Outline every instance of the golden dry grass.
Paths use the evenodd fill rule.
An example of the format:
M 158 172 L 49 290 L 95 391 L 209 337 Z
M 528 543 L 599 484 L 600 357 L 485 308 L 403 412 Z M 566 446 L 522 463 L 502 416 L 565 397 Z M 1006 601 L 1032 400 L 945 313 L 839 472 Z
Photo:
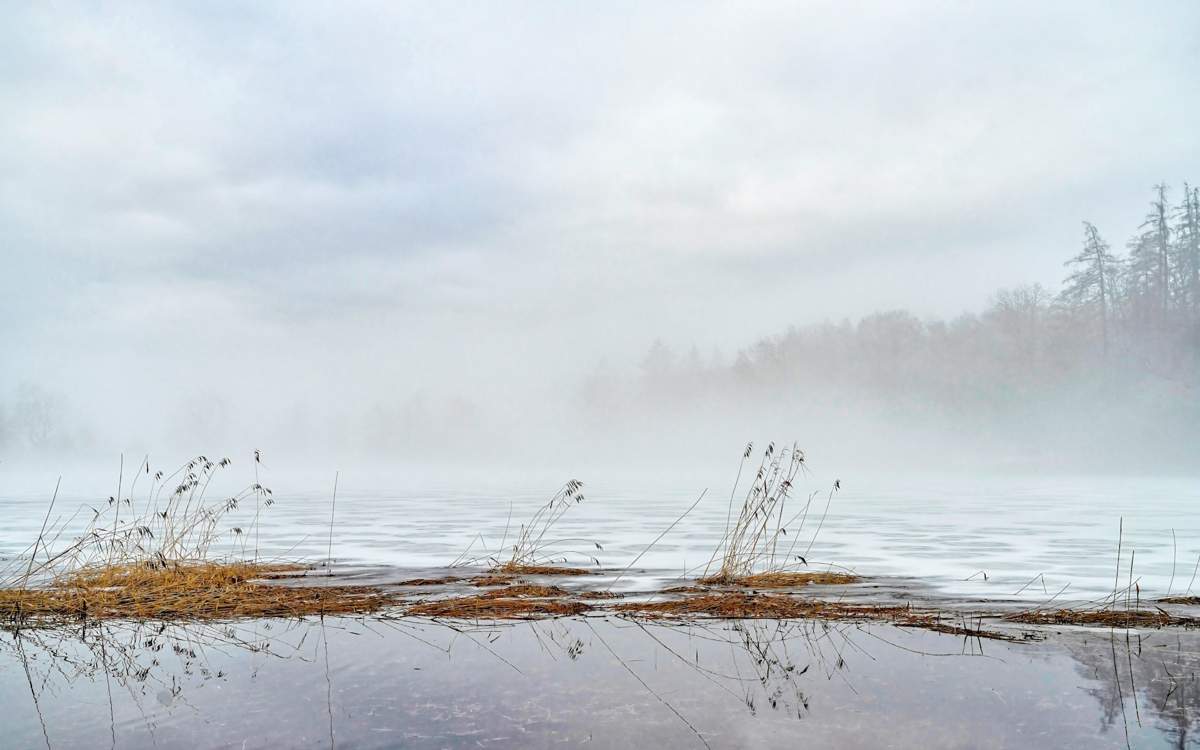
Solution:
M 108 566 L 80 571 L 43 588 L 0 588 L 0 621 L 23 626 L 51 625 L 77 619 L 107 619 L 179 621 L 206 621 L 250 617 L 295 617 L 326 614 L 362 614 L 376 612 L 395 598 L 371 586 L 295 586 L 271 581 L 304 570 L 302 566 L 238 563 L 204 563 L 153 568 L 145 564 Z

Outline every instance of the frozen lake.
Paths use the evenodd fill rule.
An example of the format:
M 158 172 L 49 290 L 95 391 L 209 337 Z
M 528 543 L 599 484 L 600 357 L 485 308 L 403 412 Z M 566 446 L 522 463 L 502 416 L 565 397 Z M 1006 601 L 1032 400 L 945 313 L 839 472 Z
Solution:
M 1118 534 L 1121 529 L 1120 586 L 1128 585 L 1131 565 L 1143 598 L 1200 588 L 1193 580 L 1200 548 L 1200 480 L 1188 478 L 956 477 L 847 480 L 828 502 L 828 481 L 811 480 L 800 485 L 789 503 L 801 508 L 809 492 L 817 492 L 804 527 L 791 529 L 796 548 L 816 570 L 832 563 L 868 577 L 904 577 L 952 598 L 1037 601 L 1057 594 L 1061 603 L 1086 601 L 1111 593 L 1117 573 Z M 558 489 L 557 480 L 420 480 L 346 473 L 340 478 L 331 545 L 335 564 L 422 568 L 445 566 L 470 547 L 472 555 L 494 549 Z M 557 545 L 573 563 L 622 569 L 643 553 L 630 580 L 693 574 L 709 560 L 724 531 L 732 476 L 725 480 L 603 479 L 584 483 L 584 501 L 570 509 L 555 528 L 556 537 L 573 540 Z M 262 478 L 274 491 L 275 505 L 265 510 L 257 541 L 261 555 L 322 561 L 329 547 L 332 481 L 297 483 L 282 471 Z M 44 491 L 31 492 L 25 476 L 22 490 L 7 493 L 0 482 L 0 557 L 18 555 L 37 536 L 53 489 L 53 475 Z M 53 515 L 64 518 L 83 505 L 101 506 L 115 490 L 101 487 L 67 475 Z M 247 468 L 230 469 L 230 488 L 215 482 L 209 497 L 243 486 Z M 706 486 L 706 497 L 648 552 L 646 547 L 688 509 Z M 248 528 L 254 506 L 243 506 L 227 523 Z M 223 537 L 230 549 L 255 541 Z M 145 496 L 145 482 L 134 494 Z

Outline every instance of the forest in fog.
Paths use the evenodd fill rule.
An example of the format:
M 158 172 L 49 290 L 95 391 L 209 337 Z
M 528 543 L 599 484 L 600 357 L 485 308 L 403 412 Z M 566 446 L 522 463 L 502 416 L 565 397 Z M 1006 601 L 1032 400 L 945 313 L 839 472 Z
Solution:
M 479 457 L 545 454 L 607 456 L 623 462 L 629 454 L 659 455 L 668 450 L 702 461 L 727 455 L 730 447 L 757 435 L 789 435 L 817 447 L 836 463 L 919 466 L 1136 470 L 1150 468 L 1190 471 L 1200 466 L 1200 389 L 1200 187 L 1157 185 L 1149 196 L 1144 222 L 1122 241 L 1102 222 L 1083 221 L 1076 248 L 1063 247 L 1063 281 L 1057 290 L 1036 283 L 998 291 L 978 309 L 949 319 L 924 319 L 904 310 L 884 310 L 863 317 L 792 326 L 730 354 L 657 339 L 640 362 L 617 362 L 596 353 L 600 365 L 562 392 L 547 388 L 546 399 L 491 403 L 470 394 L 368 393 L 359 401 L 324 400 L 336 408 L 322 412 L 319 401 L 266 405 L 245 415 L 221 398 L 187 400 L 167 413 L 144 416 L 132 427 L 150 451 L 165 443 L 193 446 L 264 444 L 321 457 L 334 446 L 359 457 L 438 459 L 467 446 Z M 0 400 L 0 452 L 48 456 L 89 449 L 106 427 L 80 419 L 70 394 L 25 381 Z M 938 297 L 953 279 L 938 278 L 923 293 Z M 165 431 L 152 424 L 155 418 L 171 423 Z
M 1182 468 L 1200 464 L 1195 442 L 1200 418 L 1200 189 L 1187 184 L 1175 191 L 1163 183 L 1154 187 L 1143 223 L 1122 246 L 1115 246 L 1097 224 L 1084 220 L 1077 249 L 1066 257 L 1063 285 L 1053 291 L 1038 283 L 997 291 L 979 313 L 967 312 L 948 320 L 923 320 L 905 310 L 885 310 L 858 319 L 799 326 L 759 340 L 738 352 L 733 360 L 655 340 L 635 375 L 600 369 L 589 378 L 581 393 L 596 422 L 666 412 L 682 416 L 759 405 L 758 418 L 849 420 L 857 442 L 881 420 L 897 428 L 888 434 L 898 452 L 928 428 L 962 449 L 965 442 L 1010 452 L 1018 464 L 1029 459 L 1090 465 L 1151 458 Z

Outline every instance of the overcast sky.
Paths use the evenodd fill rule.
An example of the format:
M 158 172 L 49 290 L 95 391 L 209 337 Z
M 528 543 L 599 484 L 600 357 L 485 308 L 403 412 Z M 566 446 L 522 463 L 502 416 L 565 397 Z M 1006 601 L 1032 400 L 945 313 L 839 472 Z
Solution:
M 1200 5 L 1194 1 L 1144 3 L 794 3 L 299 3 L 110 4 L 40 3 L 6 7 L 0 29 L 0 394 L 24 379 L 51 384 L 78 402 L 100 401 L 131 416 L 204 394 L 231 391 L 266 400 L 434 389 L 497 398 L 519 384 L 534 390 L 567 380 L 606 359 L 616 367 L 634 363 L 654 338 L 727 351 L 789 325 L 901 306 L 929 316 L 979 308 L 997 287 L 1029 282 L 1057 285 L 1087 217 L 1118 247 L 1135 230 L 1152 183 L 1200 179 Z

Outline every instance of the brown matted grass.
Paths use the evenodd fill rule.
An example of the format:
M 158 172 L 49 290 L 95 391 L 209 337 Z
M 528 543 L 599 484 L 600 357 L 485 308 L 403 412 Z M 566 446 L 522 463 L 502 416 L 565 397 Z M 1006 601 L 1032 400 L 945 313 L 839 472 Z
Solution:
M 217 621 L 241 618 L 371 614 L 403 602 L 400 596 L 372 586 L 300 585 L 286 581 L 309 569 L 303 565 L 256 563 L 246 561 L 159 565 L 141 563 L 85 568 L 40 587 L 0 589 L 0 623 L 17 627 L 53 626 L 83 620 Z M 574 592 L 556 585 L 542 585 L 506 580 L 505 585 L 479 594 L 418 602 L 401 610 L 405 616 L 459 619 L 525 619 L 579 615 L 595 607 L 629 617 L 661 620 L 698 618 L 857 621 L 875 621 L 951 634 L 1015 640 L 1017 636 L 985 630 L 967 615 L 915 610 L 911 606 L 852 604 L 784 594 L 676 587 L 687 596 L 655 602 L 600 603 L 622 595 L 604 591 Z M 1099 610 L 1057 609 L 991 616 L 1008 622 L 1029 625 L 1074 625 L 1100 627 L 1198 627 L 1200 619 L 1173 615 L 1161 609 Z M 425 579 L 429 585 L 451 583 L 460 579 Z
M 522 575 L 574 576 L 590 575 L 591 571 L 581 568 L 531 564 L 526 564 L 510 562 L 496 567 L 489 572 L 494 575 L 507 575 L 511 576 Z
M 512 598 L 555 598 L 568 596 L 569 592 L 557 586 L 547 586 L 527 584 L 518 584 L 477 595 L 481 598 L 489 599 Z
M 622 593 L 598 590 L 580 592 L 577 596 L 581 599 L 595 600 L 614 599 L 619 599 L 624 597 Z
M 753 588 L 797 588 L 810 585 L 847 585 L 859 582 L 859 577 L 848 573 L 828 572 L 805 572 L 773 571 L 738 577 L 728 578 L 721 573 L 697 580 L 701 585 L 726 585 Z
M 615 605 L 614 610 L 654 617 L 703 616 L 727 619 L 794 619 L 811 618 L 823 614 L 845 618 L 854 614 L 870 615 L 895 614 L 910 611 L 906 608 L 854 606 L 788 596 L 734 592 L 707 592 L 696 595 L 656 602 L 633 602 Z
M 511 585 L 512 581 L 509 577 L 498 575 L 484 575 L 470 579 L 470 583 L 475 586 L 483 588 L 488 587 L 492 587 L 507 586 Z
M 1005 617 L 1007 621 L 1038 625 L 1074 625 L 1124 628 L 1135 627 L 1148 627 L 1159 628 L 1169 626 L 1200 627 L 1200 619 L 1173 615 L 1160 609 L 1150 610 L 1145 609 L 1129 610 L 1106 609 L 1083 610 L 1060 609 L 1022 612 Z
M 438 578 L 417 578 L 401 581 L 396 584 L 398 586 L 433 586 L 450 584 L 462 580 L 462 579 L 452 576 Z
M 1200 605 L 1200 596 L 1180 595 L 1182 596 L 1171 596 L 1160 599 L 1159 601 L 1163 603 L 1181 605 L 1189 605 L 1193 606 Z
M 536 598 L 524 597 L 506 598 L 489 594 L 484 595 L 441 599 L 418 604 L 405 608 L 404 613 L 409 616 L 454 619 L 532 619 L 536 618 L 578 615 L 588 611 L 590 606 L 580 601 L 561 598 Z M 507 592 L 491 592 L 498 595 Z
M 879 621 L 900 626 L 921 628 L 945 633 L 1003 640 L 1020 640 L 1017 636 L 971 626 L 965 618 L 951 619 L 936 613 L 921 612 L 906 606 L 876 605 L 854 605 L 781 595 L 732 592 L 713 592 L 678 599 L 654 602 L 636 602 L 616 605 L 611 609 L 631 616 L 658 619 L 685 619 L 697 617 L 720 619 L 811 619 L 835 621 Z

